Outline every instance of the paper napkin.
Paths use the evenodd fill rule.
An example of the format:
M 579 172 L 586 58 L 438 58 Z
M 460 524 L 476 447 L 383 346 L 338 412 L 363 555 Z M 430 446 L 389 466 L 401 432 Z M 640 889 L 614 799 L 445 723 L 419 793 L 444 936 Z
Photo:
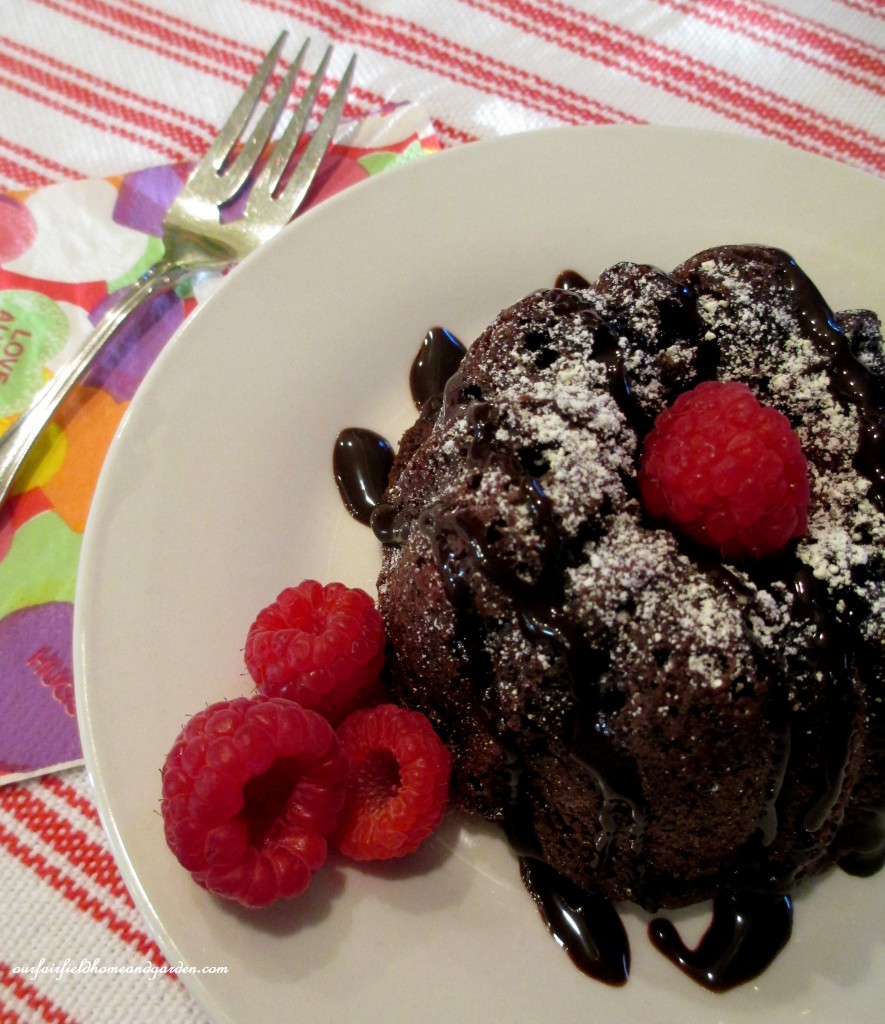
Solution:
M 72 656 L 73 602 L 81 543 L 92 496 L 104 458 L 121 419 L 151 364 L 192 309 L 218 285 L 218 275 L 206 275 L 146 305 L 113 339 L 41 437 L 0 513 L 0 784 L 79 763 L 82 758 L 76 721 Z M 63 182 L 28 192 L 0 194 L 0 433 L 13 423 L 52 374 L 76 350 L 118 291 L 138 278 L 162 254 L 162 217 L 191 169 L 189 163 L 154 167 L 110 178 Z M 349 186 L 399 163 L 436 151 L 440 145 L 423 109 L 412 103 L 385 108 L 341 131 L 327 155 L 302 212 Z

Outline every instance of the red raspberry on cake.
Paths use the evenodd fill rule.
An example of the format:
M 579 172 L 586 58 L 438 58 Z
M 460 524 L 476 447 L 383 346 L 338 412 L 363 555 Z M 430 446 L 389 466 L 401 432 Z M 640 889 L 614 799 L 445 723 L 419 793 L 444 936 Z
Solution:
M 784 414 L 760 403 L 744 383 L 709 381 L 683 394 L 657 417 L 653 430 L 646 437 L 641 455 L 638 481 L 644 507 L 651 517 L 662 519 L 695 541 L 718 551 L 724 559 L 760 558 L 778 553 L 806 531 L 809 488 L 807 464 L 798 437 Z
M 261 907 L 301 893 L 327 857 L 327 842 L 345 797 L 349 765 L 332 727 L 322 716 L 285 699 L 259 696 L 217 702 L 191 717 L 171 747 L 162 769 L 162 814 L 168 846 L 197 883 L 211 892 L 249 907 Z
M 338 737 L 351 766 L 347 798 L 331 840 L 344 855 L 359 861 L 395 858 L 414 852 L 440 823 L 448 801 L 451 755 L 424 714 L 388 703 L 354 711 L 338 728 Z
M 275 602 L 262 610 L 249 628 L 245 648 L 245 662 L 259 692 L 268 696 L 285 697 L 322 714 L 335 724 L 354 708 L 382 696 L 379 680 L 384 660 L 385 636 L 382 620 L 371 597 L 364 591 L 335 582 L 323 585 L 312 579 L 281 591 Z

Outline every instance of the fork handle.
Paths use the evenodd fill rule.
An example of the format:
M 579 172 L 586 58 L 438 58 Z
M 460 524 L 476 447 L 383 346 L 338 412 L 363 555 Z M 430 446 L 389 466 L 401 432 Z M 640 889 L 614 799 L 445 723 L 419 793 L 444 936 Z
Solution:
M 92 364 L 107 342 L 135 309 L 155 295 L 171 290 L 175 285 L 201 268 L 176 265 L 161 260 L 147 271 L 117 302 L 106 311 L 75 356 L 64 365 L 41 390 L 32 404 L 0 438 L 0 507 L 6 499 L 15 477 L 37 439 L 64 399 Z

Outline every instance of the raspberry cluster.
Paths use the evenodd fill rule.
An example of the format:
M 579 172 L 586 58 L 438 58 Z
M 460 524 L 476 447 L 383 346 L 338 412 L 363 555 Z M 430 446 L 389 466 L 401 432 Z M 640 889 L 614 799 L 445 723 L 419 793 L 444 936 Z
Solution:
M 666 521 L 696 542 L 716 550 L 725 559 L 761 558 L 776 554 L 806 532 L 809 486 L 807 463 L 798 437 L 787 419 L 779 410 L 761 404 L 744 383 L 709 381 L 683 394 L 657 417 L 641 451 L 638 481 L 644 507 L 652 517 Z
M 245 658 L 259 690 L 255 695 L 216 702 L 191 717 L 171 747 L 162 769 L 162 813 L 167 844 L 179 861 L 206 890 L 253 908 L 300 894 L 326 860 L 329 844 L 355 860 L 386 859 L 412 853 L 438 825 L 447 806 L 451 755 L 423 715 L 386 703 L 356 707 L 378 697 L 386 640 L 372 599 L 362 591 L 309 580 L 285 591 L 257 616 L 248 633 Z

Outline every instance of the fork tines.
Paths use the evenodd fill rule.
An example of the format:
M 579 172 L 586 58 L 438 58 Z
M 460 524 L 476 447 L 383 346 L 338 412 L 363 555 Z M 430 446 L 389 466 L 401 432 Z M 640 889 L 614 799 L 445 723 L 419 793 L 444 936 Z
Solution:
M 287 32 L 283 30 L 263 59 L 227 120 L 187 184 L 204 197 L 220 203 L 228 201 L 243 188 L 279 122 L 303 64 L 311 40 L 303 43 L 253 130 L 241 145 L 241 139 L 255 112 L 281 55 Z M 331 44 L 326 49 L 320 62 L 284 131 L 276 143 L 254 184 L 251 197 L 257 202 L 270 196 L 278 189 L 318 97 L 333 51 Z M 355 54 L 349 62 L 309 144 L 297 162 L 297 166 L 281 192 L 272 197 L 295 210 L 303 197 L 330 142 L 342 114 L 354 72 L 356 59 Z

